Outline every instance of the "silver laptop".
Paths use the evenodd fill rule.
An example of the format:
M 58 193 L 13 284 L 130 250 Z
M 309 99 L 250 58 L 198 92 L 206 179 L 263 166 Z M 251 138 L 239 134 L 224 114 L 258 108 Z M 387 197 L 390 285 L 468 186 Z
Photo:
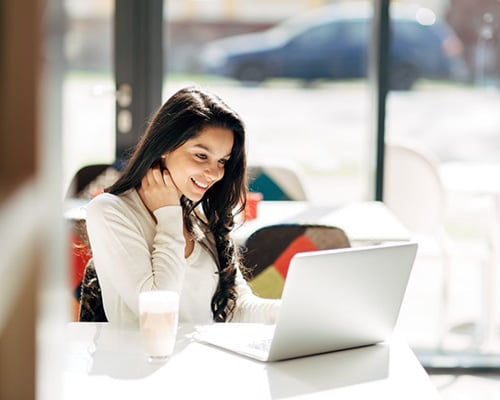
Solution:
M 196 338 L 201 341 L 263 361 L 275 361 L 375 344 L 389 339 L 396 324 L 416 254 L 418 244 L 411 242 L 404 243 L 298 253 L 291 260 L 283 291 L 281 308 L 276 325 L 245 323 L 220 323 L 198 327 Z

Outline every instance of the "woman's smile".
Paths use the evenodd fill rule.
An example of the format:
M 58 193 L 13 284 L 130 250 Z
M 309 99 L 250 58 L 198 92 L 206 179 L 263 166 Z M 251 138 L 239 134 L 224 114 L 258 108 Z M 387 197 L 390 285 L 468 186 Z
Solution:
M 209 188 L 209 184 L 204 184 L 194 178 L 191 178 L 191 179 L 196 186 L 202 189 L 207 189 Z

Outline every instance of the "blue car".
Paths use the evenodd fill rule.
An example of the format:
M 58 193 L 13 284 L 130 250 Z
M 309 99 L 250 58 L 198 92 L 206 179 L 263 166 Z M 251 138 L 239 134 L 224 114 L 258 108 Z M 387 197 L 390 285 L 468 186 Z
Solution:
M 319 79 L 341 80 L 367 77 L 372 31 L 372 7 L 367 3 L 350 3 L 327 6 L 285 21 L 265 31 L 229 37 L 208 43 L 200 54 L 200 62 L 203 72 L 236 79 L 240 81 L 257 83 L 272 78 L 294 78 L 309 82 Z M 392 89 L 409 90 L 419 78 L 434 79 L 465 80 L 467 73 L 462 53 L 463 47 L 456 35 L 444 22 L 438 20 L 432 11 L 423 7 L 394 4 L 391 9 L 390 85 Z

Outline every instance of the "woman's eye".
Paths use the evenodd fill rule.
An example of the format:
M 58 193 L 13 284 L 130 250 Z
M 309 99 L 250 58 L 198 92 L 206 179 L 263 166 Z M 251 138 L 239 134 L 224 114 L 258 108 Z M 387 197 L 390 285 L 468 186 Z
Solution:
M 196 154 L 196 157 L 202 160 L 206 160 L 207 158 L 208 157 L 204 154 Z
M 227 164 L 228 160 L 226 159 L 221 159 L 223 160 L 219 160 L 219 163 L 224 166 L 225 165 Z

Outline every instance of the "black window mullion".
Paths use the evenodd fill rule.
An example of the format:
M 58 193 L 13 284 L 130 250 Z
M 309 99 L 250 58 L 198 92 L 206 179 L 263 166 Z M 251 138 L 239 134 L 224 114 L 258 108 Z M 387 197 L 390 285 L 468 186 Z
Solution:
M 389 89 L 390 25 L 389 0 L 374 0 L 373 26 L 371 64 L 371 73 L 372 83 L 374 87 L 374 103 L 375 115 L 374 120 L 375 134 L 375 200 L 383 201 L 384 154 L 385 134 L 386 102 L 387 94 Z
M 114 51 L 114 64 L 116 91 L 116 146 L 115 155 L 119 161 L 129 149 L 136 144 L 143 131 L 149 118 L 156 108 L 161 104 L 163 79 L 163 39 L 162 35 L 163 17 L 163 0 L 120 0 L 115 2 Z

